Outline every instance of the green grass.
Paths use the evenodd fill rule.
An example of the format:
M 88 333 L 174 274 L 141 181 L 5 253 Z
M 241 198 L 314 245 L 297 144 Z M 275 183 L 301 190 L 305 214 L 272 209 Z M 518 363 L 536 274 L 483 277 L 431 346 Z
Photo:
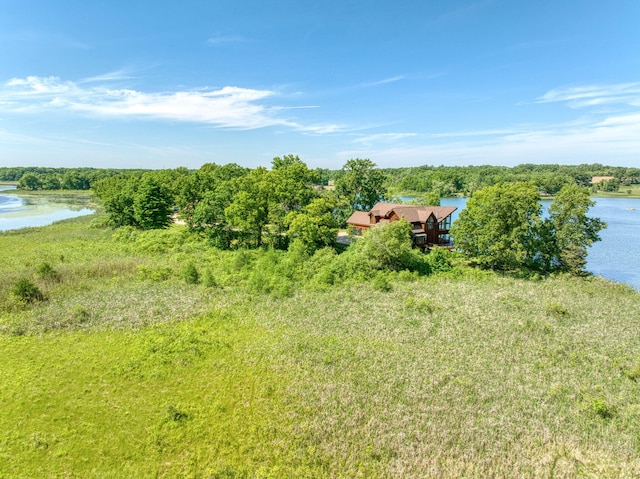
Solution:
M 0 247 L 7 257 L 2 266 L 0 317 L 0 477 L 120 477 L 307 478 L 540 477 L 638 477 L 640 466 L 640 295 L 627 287 L 592 278 L 580 279 L 561 277 L 530 281 L 467 270 L 424 278 L 389 276 L 390 291 L 364 282 L 321 287 L 300 284 L 286 290 L 263 288 L 259 294 L 251 278 L 255 267 L 277 267 L 278 259 L 259 252 L 220 252 L 206 248 L 179 228 L 153 233 L 117 232 L 87 227 L 91 219 L 81 218 L 44 228 L 0 235 Z M 12 283 L 26 276 L 43 290 L 49 299 L 25 306 L 8 297 Z M 189 262 L 217 279 L 214 287 L 186 282 L 183 268 Z M 45 261 L 59 275 L 41 278 Z
M 599 191 L 593 194 L 594 197 L 599 197 L 634 198 L 640 198 L 640 185 L 632 185 L 627 186 L 621 185 L 618 192 L 611 192 Z

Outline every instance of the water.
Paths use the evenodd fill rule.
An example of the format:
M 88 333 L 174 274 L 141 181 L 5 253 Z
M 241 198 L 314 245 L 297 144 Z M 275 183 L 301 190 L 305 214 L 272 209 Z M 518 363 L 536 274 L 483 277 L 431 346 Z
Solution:
M 43 196 L 34 195 L 23 197 L 0 194 L 0 231 L 6 231 L 30 227 L 44 226 L 62 220 L 90 214 L 94 212 L 80 203 L 74 204 L 71 197 L 63 195 Z M 16 188 L 12 186 L 0 185 L 0 192 Z
M 596 198 L 596 204 L 589 211 L 589 216 L 598 217 L 607 223 L 607 228 L 600 232 L 601 240 L 588 249 L 586 270 L 594 274 L 618 282 L 627 284 L 640 292 L 640 199 L 626 198 Z M 440 203 L 444 206 L 456 206 L 459 208 L 451 215 L 454 222 L 466 205 L 467 198 L 442 198 Z M 545 211 L 551 203 L 551 200 L 543 200 L 542 204 Z

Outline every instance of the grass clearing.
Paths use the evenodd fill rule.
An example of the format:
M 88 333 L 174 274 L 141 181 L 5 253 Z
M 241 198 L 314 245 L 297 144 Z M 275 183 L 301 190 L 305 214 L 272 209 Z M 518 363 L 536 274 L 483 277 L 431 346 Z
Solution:
M 179 227 L 149 236 L 133 232 L 130 242 L 114 241 L 112 231 L 88 228 L 89 219 L 82 218 L 21 234 L 0 234 L 0 245 L 6 256 L 0 289 L 3 299 L 16 279 L 25 275 L 43 289 L 49 299 L 19 308 L 6 299 L 0 304 L 0 477 L 212 477 L 216 478 L 345 477 L 638 477 L 640 473 L 640 336 L 640 295 L 627 287 L 592 278 L 581 279 L 560 277 L 531 281 L 472 271 L 401 280 L 400 275 L 388 277 L 389 289 L 365 283 L 317 288 L 295 287 L 283 295 L 276 287 L 257 295 L 251 281 L 254 267 L 277 267 L 277 259 L 254 252 L 220 252 L 191 241 Z M 188 283 L 183 276 L 187 261 L 216 279 L 215 287 Z M 43 261 L 59 274 L 53 282 L 41 278 Z

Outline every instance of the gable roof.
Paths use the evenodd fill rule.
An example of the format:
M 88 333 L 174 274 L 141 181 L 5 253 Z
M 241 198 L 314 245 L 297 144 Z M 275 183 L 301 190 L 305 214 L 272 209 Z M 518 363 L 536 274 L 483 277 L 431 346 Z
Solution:
M 437 221 L 439 223 L 454 212 L 458 208 L 455 206 L 432 206 L 410 205 L 387 203 L 379 202 L 374 206 L 369 214 L 380 217 L 389 218 L 393 212 L 399 217 L 404 217 L 405 220 L 411 223 L 425 223 L 430 215 L 433 214 Z
M 362 211 L 356 211 L 347 219 L 347 223 L 353 225 L 358 226 L 362 225 L 371 226 L 370 213 Z

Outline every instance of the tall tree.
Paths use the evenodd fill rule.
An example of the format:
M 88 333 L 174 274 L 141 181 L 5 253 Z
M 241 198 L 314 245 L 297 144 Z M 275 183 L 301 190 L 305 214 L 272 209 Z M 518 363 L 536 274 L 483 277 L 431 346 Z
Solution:
M 468 256 L 475 258 L 481 265 L 502 269 L 515 269 L 532 266 L 539 250 L 539 235 L 541 207 L 537 188 L 532 183 L 507 183 L 488 187 L 478 191 L 468 200 L 467 205 L 451 228 L 451 234 L 454 238 L 456 246 Z
M 305 207 L 302 213 L 293 212 L 288 215 L 287 220 L 289 227 L 288 233 L 290 237 L 301 240 L 307 251 L 311 253 L 320 248 L 335 245 L 339 224 L 334 214 L 337 204 L 337 199 L 331 196 L 317 198 Z
M 173 209 L 174 200 L 169 188 L 158 180 L 151 174 L 147 174 L 142 177 L 139 186 L 134 197 L 133 207 L 134 217 L 138 225 L 144 229 L 155 229 L 168 227 L 172 221 L 171 216 Z
M 369 159 L 351 159 L 343 166 L 335 183 L 336 192 L 347 199 L 350 205 L 354 209 L 364 211 L 368 211 L 378 202 L 383 200 L 387 193 L 385 186 L 386 175 Z
M 309 170 L 306 164 L 295 155 L 286 155 L 282 158 L 278 157 L 274 158 L 272 163 L 273 167 L 271 171 L 267 173 L 267 179 L 271 186 L 269 194 L 269 222 L 274 233 L 280 238 L 286 230 L 286 218 L 301 212 L 317 195 L 312 185 L 317 182 L 318 176 L 316 170 Z
M 268 223 L 269 215 L 269 197 L 272 191 L 272 185 L 269 181 L 268 171 L 263 167 L 258 167 L 246 175 L 235 180 L 237 191 L 232 203 L 224 210 L 225 216 L 231 226 L 239 229 L 251 234 L 254 238 L 256 246 L 262 246 L 262 235 L 265 228 Z
M 549 218 L 545 221 L 546 237 L 545 260 L 544 269 L 565 271 L 574 274 L 581 274 L 586 264 L 587 248 L 595 242 L 600 241 L 599 232 L 607 226 L 598 218 L 587 217 L 588 209 L 596 203 L 590 199 L 588 189 L 573 184 L 565 186 L 560 190 L 549 209 Z

